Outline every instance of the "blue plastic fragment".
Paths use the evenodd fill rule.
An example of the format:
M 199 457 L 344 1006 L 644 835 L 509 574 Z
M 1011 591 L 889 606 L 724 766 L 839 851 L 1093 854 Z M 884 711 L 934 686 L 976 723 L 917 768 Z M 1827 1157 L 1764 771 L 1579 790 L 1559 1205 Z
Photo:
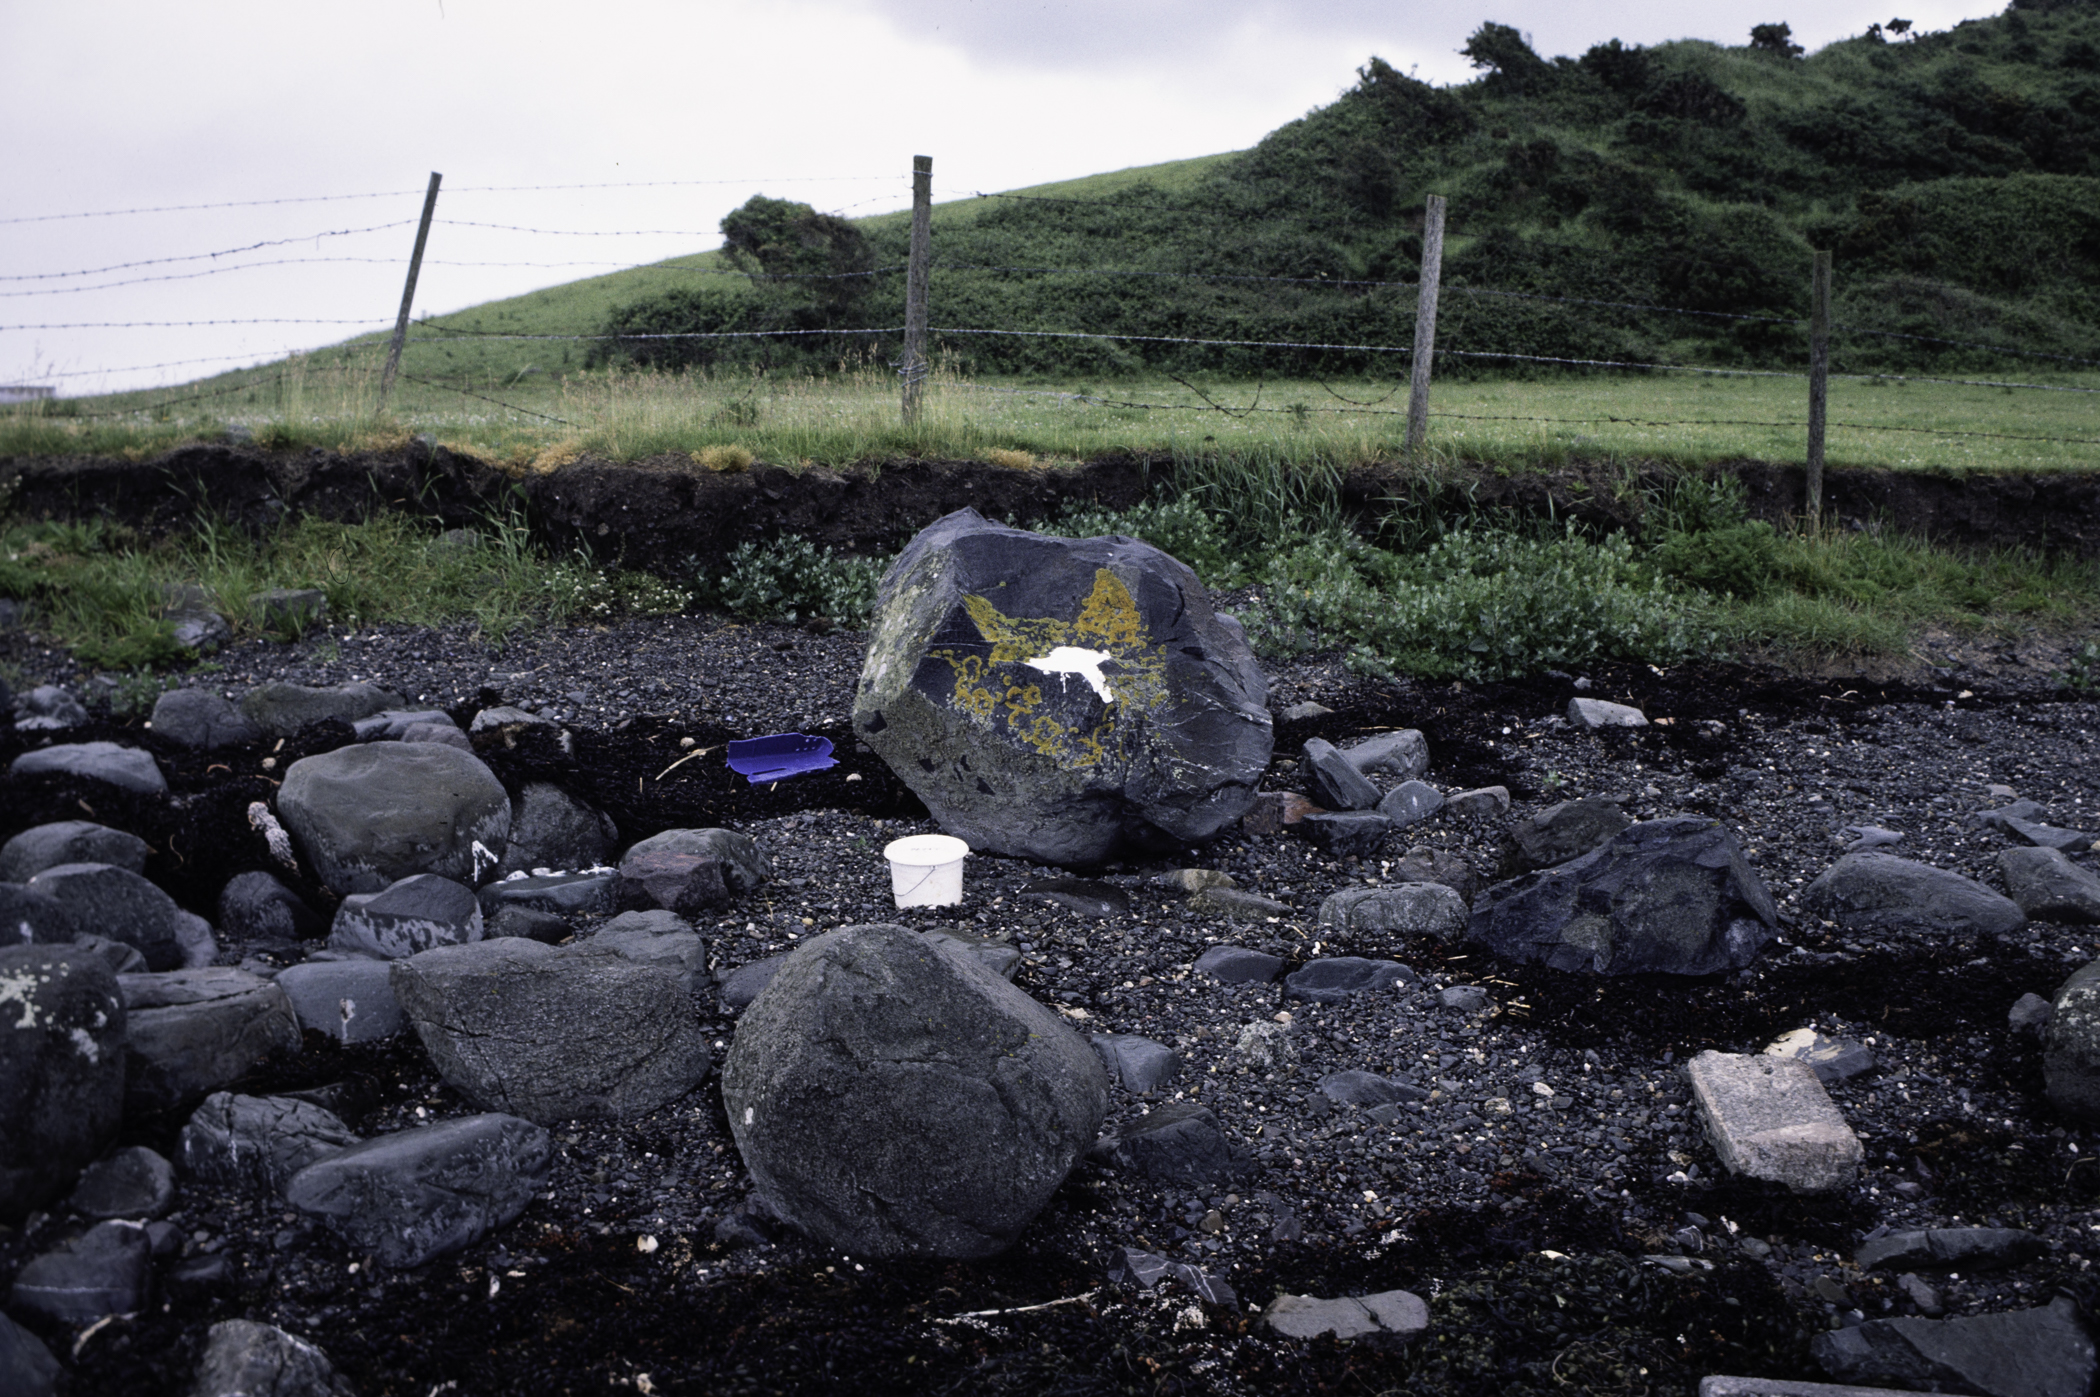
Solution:
M 826 738 L 795 733 L 785 733 L 729 742 L 727 750 L 727 765 L 754 784 L 774 781 L 835 766 L 832 742 Z

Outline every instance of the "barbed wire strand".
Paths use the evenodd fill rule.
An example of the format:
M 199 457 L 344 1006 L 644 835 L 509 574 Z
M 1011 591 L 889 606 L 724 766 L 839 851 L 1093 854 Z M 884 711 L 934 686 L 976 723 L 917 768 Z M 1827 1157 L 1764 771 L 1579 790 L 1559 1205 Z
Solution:
M 271 247 L 314 241 L 324 238 L 350 236 L 410 226 L 417 220 L 406 219 L 362 228 L 331 230 L 295 237 L 266 240 L 238 247 L 209 252 L 140 260 L 90 269 L 49 273 L 0 275 L 0 281 L 56 280 L 100 275 L 142 267 L 221 258 Z
M 381 318 L 348 319 L 253 318 L 154 322 L 91 322 L 0 325 L 0 332 L 70 329 L 148 328 L 177 328 L 243 325 L 293 325 L 366 326 L 387 324 L 389 319 Z
M 491 403 L 509 410 L 563 425 L 575 426 L 568 420 L 516 406 L 477 392 L 455 386 L 427 380 L 402 372 L 399 376 L 406 381 Z

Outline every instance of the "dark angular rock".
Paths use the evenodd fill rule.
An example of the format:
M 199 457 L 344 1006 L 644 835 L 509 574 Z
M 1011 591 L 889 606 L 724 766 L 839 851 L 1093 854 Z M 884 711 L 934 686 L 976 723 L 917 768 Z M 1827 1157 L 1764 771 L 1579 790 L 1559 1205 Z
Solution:
M 1315 959 L 1284 978 L 1284 997 L 1328 1004 L 1341 1003 L 1359 993 L 1388 991 L 1399 985 L 1413 982 L 1418 978 L 1412 968 L 1398 962 L 1349 956 Z
M 1997 860 L 2010 897 L 2027 917 L 2055 922 L 2089 923 L 2100 922 L 2100 876 L 2073 862 L 2057 849 L 2045 847 L 2027 847 L 2002 850 Z
M 0 1221 L 13 1222 L 65 1193 L 83 1167 L 99 1156 L 114 1139 L 123 1113 L 126 1017 L 115 974 L 97 957 L 72 947 L 29 945 L 0 947 Z
M 385 709 L 350 723 L 355 740 L 361 743 L 388 740 L 399 740 L 411 725 L 434 724 L 453 725 L 449 715 L 440 710 Z
M 332 950 L 382 959 L 400 959 L 441 946 L 461 945 L 482 939 L 483 909 L 471 888 L 434 874 L 418 874 L 402 879 L 370 898 L 345 900 L 338 911 L 327 942 Z
M 315 960 L 288 967 L 273 979 L 289 1000 L 302 1028 L 318 1031 L 345 1044 L 383 1041 L 407 1030 L 408 1022 L 392 989 L 389 961 L 358 957 L 335 960 Z
M 64 1377 L 63 1370 L 42 1341 L 4 1315 L 0 1313 L 0 1391 L 12 1397 L 58 1397 Z
M 218 925 L 231 938 L 253 941 L 305 941 L 326 934 L 329 924 L 304 899 L 269 872 L 257 870 L 235 875 L 222 889 L 217 905 Z
M 1427 819 L 1436 814 L 1444 806 L 1444 796 L 1435 787 L 1418 780 L 1410 780 L 1402 783 L 1384 796 L 1376 806 L 1376 812 L 1391 821 L 1396 829 L 1407 827 Z
M 552 1139 L 544 1128 L 511 1115 L 485 1113 L 385 1135 L 318 1160 L 292 1177 L 285 1190 L 286 1201 L 299 1211 L 322 1219 L 354 1246 L 392 1267 L 409 1268 L 470 1244 L 519 1216 L 544 1182 L 551 1161 Z
M 1321 930 L 1333 936 L 1356 934 L 1380 936 L 1434 935 L 1447 941 L 1462 936 L 1467 928 L 1468 910 L 1464 899 L 1451 887 L 1438 883 L 1404 883 L 1389 887 L 1344 889 L 1323 899 L 1317 919 Z
M 1193 963 L 1196 972 L 1228 984 L 1272 983 L 1285 965 L 1283 958 L 1266 953 L 1229 945 L 1217 945 L 1209 948 Z
M 741 966 L 722 977 L 719 998 L 723 1006 L 731 1010 L 741 1010 L 753 1002 L 772 980 L 787 959 L 786 952 Z
M 1807 886 L 1802 895 L 1802 908 L 1849 931 L 1874 933 L 2000 935 L 2020 925 L 2025 919 L 2016 903 L 1959 874 L 1872 850 L 1843 856 Z
M 1142 1036 L 1125 1034 L 1094 1034 L 1091 1041 L 1100 1055 L 1110 1078 L 1132 1094 L 1140 1095 L 1157 1089 L 1172 1077 L 1179 1065 L 1179 1055 L 1166 1045 Z
M 16 1274 L 10 1298 L 13 1306 L 63 1323 L 84 1324 L 112 1314 L 132 1314 L 144 1309 L 151 1289 L 150 1245 L 141 1224 L 106 1220 L 57 1250 L 34 1257 Z
M 1485 987 L 1466 985 L 1445 987 L 1439 991 L 1439 999 L 1443 1007 L 1458 1010 L 1465 1013 L 1476 1013 L 1486 1008 L 1490 997 Z
M 1341 755 L 1366 776 L 1383 773 L 1404 782 L 1414 780 L 1426 774 L 1430 765 L 1430 756 L 1424 734 L 1414 729 L 1400 729 L 1372 736 L 1341 750 Z
M 930 929 L 919 934 L 930 939 L 943 940 L 973 955 L 984 967 L 1011 983 L 1021 963 L 1021 954 L 1018 949 L 1005 942 L 981 939 L 940 930 Z
M 694 856 L 720 865 L 722 885 L 733 896 L 739 896 L 753 891 L 766 881 L 771 872 L 768 860 L 756 841 L 741 832 L 719 828 L 667 830 L 638 842 L 629 848 L 622 863 L 639 855 L 666 853 Z
M 179 906 L 168 895 L 142 876 L 113 864 L 59 864 L 40 871 L 27 884 L 30 890 L 48 895 L 68 909 L 79 929 L 118 940 L 137 948 L 151 970 L 174 970 L 184 964 L 184 926 Z
M 243 1319 L 230 1319 L 211 1325 L 205 1349 L 188 1397 L 355 1397 L 355 1389 L 336 1369 L 322 1348 L 271 1325 Z
M 1303 772 L 1310 797 L 1331 812 L 1370 810 L 1379 803 L 1380 791 L 1364 774 L 1330 743 L 1314 737 L 1303 744 Z
M 1188 568 L 1151 546 L 1128 538 L 1062 539 L 992 524 L 964 509 L 937 521 L 907 544 L 882 583 L 853 714 L 854 730 L 925 803 L 943 828 L 979 850 L 1064 866 L 1094 866 L 1129 851 L 1207 841 L 1245 814 L 1273 747 L 1265 680 L 1242 636 L 1218 622 L 1204 588 Z
M 233 704 L 218 694 L 204 689 L 184 688 L 165 691 L 156 702 L 149 722 L 154 733 L 184 748 L 207 751 L 259 742 L 264 732 Z
M 1777 929 L 1777 911 L 1765 886 L 1744 859 L 1735 838 L 1716 821 L 1694 816 L 1679 816 L 1631 825 L 1603 847 L 1563 864 L 1491 887 L 1475 901 L 1469 924 L 1470 938 L 1511 959 L 1542 962 L 1558 970 L 1590 970 L 1611 976 L 1655 971 L 1696 976 L 1746 965 Z
M 129 1020 L 125 1045 L 127 1110 L 153 1111 L 183 1107 L 236 1080 L 274 1052 L 298 1052 L 301 1042 L 298 1020 L 284 991 L 273 982 L 229 966 L 117 977 Z
M 1554 805 L 1511 824 L 1511 833 L 1528 866 L 1538 868 L 1566 862 L 1603 845 L 1632 823 L 1617 802 L 1601 797 L 1587 797 Z
M 394 964 L 391 985 L 442 1078 L 477 1105 L 545 1123 L 577 1116 L 629 1117 L 647 1113 L 693 1089 L 712 1063 L 690 994 L 690 972 L 675 964 L 633 960 L 599 938 L 559 948 L 514 938 L 436 949 Z
M 46 893 L 35 891 L 20 883 L 0 882 L 0 947 L 34 944 L 66 944 L 74 942 L 82 933 L 81 925 L 68 908 Z
M 1889 1233 L 1863 1243 L 1855 1253 L 1855 1263 L 1862 1271 L 1893 1268 L 1980 1271 L 2017 1266 L 2045 1255 L 2050 1251 L 2045 1238 L 2021 1229 L 1972 1227 L 1934 1229 Z
M 1455 792 L 1445 798 L 1445 812 L 1451 816 L 1463 819 L 1480 819 L 1498 817 L 1507 814 L 1511 807 L 1511 799 L 1505 786 L 1496 785 Z
M 739 1149 L 766 1206 L 824 1244 L 859 1255 L 987 1256 L 1005 1249 L 1049 1200 L 1095 1137 L 1106 1106 L 1106 1082 L 1097 1052 L 1058 1018 L 961 949 L 893 925 L 845 927 L 802 943 L 743 1015 L 723 1071 L 722 1098 Z
M 1336 858 L 1368 858 L 1379 852 L 1393 827 L 1392 822 L 1374 811 L 1361 810 L 1342 812 L 1322 812 L 1308 815 L 1294 827 L 1295 832 Z
M 2091 1120 L 2100 1118 L 2100 959 L 2077 969 L 2056 991 L 2044 1036 L 2043 1072 L 2046 1093 L 2053 1104 L 2072 1115 Z
M 301 728 L 324 721 L 338 721 L 348 725 L 384 709 L 401 707 L 401 696 L 368 683 L 355 683 L 327 688 L 316 688 L 285 683 L 260 685 L 243 696 L 240 705 L 243 714 L 272 738 L 295 735 Z
M 1820 1333 L 1810 1343 L 1811 1356 L 1833 1377 L 1844 1382 L 1899 1385 L 1910 1390 L 1969 1392 L 1990 1397 L 2085 1397 L 2097 1369 L 2094 1344 L 2079 1321 L 2074 1300 L 2060 1298 L 2047 1307 L 1943 1320 L 1909 1318 L 1871 1320 L 1856 1327 Z
M 337 894 L 374 893 L 416 873 L 433 873 L 471 886 L 480 884 L 499 863 L 507 846 L 511 807 L 505 789 L 479 757 L 439 744 L 376 743 L 345 747 L 293 762 L 278 793 L 278 814 L 318 878 Z
M 661 966 L 678 974 L 688 995 L 700 988 L 706 975 L 706 950 L 704 940 L 691 929 L 666 931 L 632 924 L 618 926 L 608 923 L 592 934 L 585 944 L 595 949 L 611 951 L 634 963 Z M 622 917 L 646 915 L 629 913 Z
M 206 1098 L 186 1123 L 179 1136 L 177 1156 L 187 1174 L 215 1187 L 242 1190 L 265 1198 L 280 1194 L 294 1175 L 311 1164 L 361 1142 L 336 1114 L 310 1102 L 284 1097 L 258 1097 L 219 1091 Z
M 9 767 L 12 775 L 18 778 L 44 774 L 59 774 L 98 781 L 141 795 L 160 796 L 167 794 L 167 783 L 155 759 L 146 751 L 106 741 L 40 747 L 16 757 Z
M 1367 1107 L 1428 1100 L 1429 1092 L 1413 1085 L 1361 1070 L 1348 1070 L 1324 1076 L 1318 1084 L 1320 1091 L 1330 1099 L 1340 1104 Z
M 606 863 L 612 855 L 618 835 L 613 821 L 601 811 L 549 782 L 527 782 L 514 804 L 508 847 L 497 876 L 540 868 L 557 871 L 590 869 Z
M 570 938 L 573 930 L 568 920 L 560 914 L 533 907 L 499 902 L 489 914 L 484 926 L 484 939 L 515 937 L 556 945 Z
M 2053 1005 L 2050 1000 L 2030 992 L 2022 995 L 2008 1012 L 2008 1028 L 2014 1035 L 2025 1038 L 2038 1038 L 2043 1036 L 2053 1015 Z
M 141 1145 L 118 1150 L 84 1170 L 67 1203 L 74 1211 L 93 1219 L 122 1218 L 143 1221 L 162 1217 L 173 1204 L 175 1189 L 172 1165 L 158 1153 Z
M 144 841 L 131 834 L 88 821 L 47 823 L 22 831 L 0 847 L 0 882 L 25 883 L 43 870 L 65 864 L 107 864 L 137 874 L 142 873 L 151 848 Z
M 1191 1184 L 1224 1182 L 1245 1172 L 1248 1162 L 1222 1131 L 1215 1113 L 1196 1102 L 1175 1102 L 1164 1105 L 1138 1120 L 1125 1125 L 1097 1145 L 1095 1153 L 1107 1163 L 1164 1183 Z

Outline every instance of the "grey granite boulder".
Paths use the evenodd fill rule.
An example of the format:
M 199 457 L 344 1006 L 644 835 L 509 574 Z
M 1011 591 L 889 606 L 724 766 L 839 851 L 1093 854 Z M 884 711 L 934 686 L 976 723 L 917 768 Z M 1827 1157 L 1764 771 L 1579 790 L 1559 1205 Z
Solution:
M 516 871 L 530 872 L 537 867 L 552 870 L 582 870 L 605 864 L 611 858 L 618 835 L 610 817 L 550 782 L 528 782 L 514 803 L 507 851 L 496 873 L 500 877 Z
M 722 883 L 730 894 L 739 896 L 754 891 L 770 877 L 770 864 L 761 848 L 753 838 L 738 831 L 718 828 L 670 829 L 639 841 L 627 850 L 622 863 L 639 855 L 663 853 L 695 856 L 720 865 Z
M 1418 977 L 1411 967 L 1395 961 L 1346 956 L 1315 959 L 1284 977 L 1284 997 L 1322 1004 L 1340 1004 L 1358 994 L 1390 991 L 1400 985 L 1414 982 Z
M 1803 910 L 1834 922 L 1847 931 L 1905 934 L 1998 935 L 2017 927 L 2026 919 L 2017 904 L 1963 875 L 1871 850 L 1843 856 L 1808 885 L 1802 895 Z
M 2077 969 L 2056 991 L 2044 1035 L 2043 1071 L 2046 1093 L 2053 1104 L 2069 1114 L 2089 1120 L 2100 1120 L 2100 959 Z
M 768 863 L 755 841 L 745 834 L 724 829 L 669 830 L 633 845 L 621 859 L 614 895 L 619 905 L 633 909 L 659 908 L 690 916 L 723 904 L 757 887 L 768 874 Z
M 158 796 L 167 794 L 167 783 L 156 761 L 149 752 L 107 741 L 97 741 L 75 744 L 63 744 L 35 749 L 13 759 L 9 772 L 16 777 L 56 774 L 105 783 L 136 794 Z
M 1304 742 L 1302 767 L 1308 793 L 1315 802 L 1330 811 L 1369 810 L 1378 804 L 1381 794 L 1377 786 L 1331 744 L 1315 737 Z
M 1318 912 L 1318 926 L 1329 937 L 1343 937 L 1352 934 L 1380 937 L 1430 935 L 1449 940 L 1464 935 L 1469 920 L 1466 903 L 1454 889 L 1439 883 L 1403 883 L 1388 887 L 1346 889 L 1325 897 Z
M 1274 745 L 1264 677 L 1241 633 L 1220 623 L 1201 584 L 1187 567 L 1148 544 L 1117 536 L 1072 541 L 996 525 L 965 508 L 932 524 L 906 545 L 881 584 L 853 710 L 853 729 L 927 805 L 942 828 L 981 852 L 1027 857 L 1058 866 L 1091 866 L 1132 850 L 1201 843 L 1222 834 L 1247 811 Z
M 260 741 L 263 730 L 223 696 L 205 689 L 185 688 L 165 691 L 155 703 L 150 720 L 151 729 L 159 736 L 184 748 L 208 751 Z
M 350 724 L 379 711 L 402 706 L 401 696 L 369 683 L 352 683 L 334 687 L 318 688 L 285 683 L 270 683 L 251 690 L 243 696 L 240 705 L 243 714 L 266 734 L 273 737 L 291 736 L 308 725 L 330 720 Z
M 545 1123 L 577 1116 L 630 1117 L 645 1114 L 693 1089 L 712 1063 L 691 996 L 691 973 L 682 958 L 637 960 L 595 939 L 558 948 L 528 940 L 509 938 L 431 950 L 393 965 L 393 991 L 443 1079 L 477 1105 Z
M 1424 734 L 1417 729 L 1400 729 L 1374 735 L 1341 750 L 1341 755 L 1366 776 L 1385 775 L 1404 782 L 1418 779 L 1427 773 L 1430 765 L 1430 756 Z
M 1243 1152 L 1236 1149 L 1209 1108 L 1193 1101 L 1169 1102 L 1134 1122 L 1126 1123 L 1093 1146 L 1092 1155 L 1103 1162 L 1159 1182 L 1184 1185 L 1222 1183 L 1244 1173 L 1249 1162 Z
M 102 959 L 71 946 L 0 946 L 0 1221 L 12 1221 L 64 1194 L 82 1168 L 102 1154 L 115 1137 L 123 1112 L 126 1017 L 115 974 Z
M 33 891 L 23 884 L 0 881 L 0 947 L 30 944 L 64 944 L 74 942 L 83 932 L 71 911 L 47 893 Z
M 527 910 L 567 917 L 611 912 L 620 904 L 624 881 L 617 872 L 564 872 L 541 875 L 513 874 L 483 886 L 478 894 L 486 916 L 493 917 L 508 909 Z
M 663 966 L 678 975 L 687 993 L 693 993 L 706 982 L 706 948 L 702 937 L 688 926 L 682 929 L 628 923 L 620 926 L 622 919 L 648 915 L 629 913 L 613 919 L 595 931 L 583 944 L 591 948 L 612 951 L 633 963 Z
M 217 905 L 218 926 L 230 937 L 245 941 L 302 941 L 316 938 L 326 933 L 330 925 L 306 901 L 273 874 L 258 870 L 234 875 L 221 890 Z
M 1602 846 L 1632 823 L 1616 801 L 1596 796 L 1558 803 L 1512 823 L 1509 830 L 1527 866 L 1540 868 L 1562 863 Z
M 428 873 L 411 875 L 370 896 L 346 898 L 339 908 L 327 940 L 331 950 L 381 959 L 402 959 L 439 946 L 466 944 L 483 939 L 483 906 L 470 888 L 446 878 Z
M 1397 881 L 1435 883 L 1450 887 L 1470 903 L 1480 889 L 1480 876 L 1462 856 L 1426 845 L 1417 845 L 1409 848 L 1393 865 L 1389 875 Z
M 1375 807 L 1377 813 L 1390 820 L 1396 829 L 1416 824 L 1438 813 L 1444 805 L 1444 795 L 1433 786 L 1419 780 L 1409 780 L 1401 783 L 1383 797 Z
M 2100 878 L 2056 849 L 2036 846 L 2001 850 L 1997 862 L 2011 899 L 2028 918 L 2055 922 L 2100 923 Z
M 383 1041 L 407 1030 L 408 1022 L 392 989 L 389 962 L 358 957 L 335 960 L 313 960 L 285 968 L 273 981 L 287 995 L 302 1029 L 318 1031 L 345 1044 Z
M 822 1243 L 856 1255 L 982 1257 L 1004 1250 L 1049 1200 L 1094 1139 L 1106 1109 L 1107 1085 L 1097 1052 L 1060 1019 L 961 948 L 889 924 L 839 928 L 800 945 L 742 1017 L 723 1072 L 722 1097 L 737 1145 L 765 1204 Z
M 299 1211 L 320 1218 L 356 1248 L 395 1268 L 409 1268 L 470 1244 L 519 1216 L 542 1185 L 551 1163 L 552 1140 L 545 1128 L 507 1114 L 483 1114 L 395 1132 L 322 1158 L 294 1175 L 285 1188 L 286 1201 Z
M 1747 965 L 1777 929 L 1777 910 L 1765 885 L 1744 859 L 1736 838 L 1716 821 L 1694 816 L 1678 816 L 1631 825 L 1601 848 L 1557 866 L 1490 887 L 1475 900 L 1469 923 L 1470 938 L 1511 959 L 1542 962 L 1554 968 L 1617 975 L 1651 972 L 1696 975 Z
M 1915 1391 L 1963 1392 L 1993 1397 L 2086 1397 L 2098 1367 L 2094 1343 L 2079 1318 L 2075 1301 L 2065 1296 L 2044 1307 L 1940 1320 L 1906 1318 L 1869 1320 L 1860 1326 L 1819 1333 L 1810 1342 L 1810 1354 L 1831 1376 L 1843 1382 L 1872 1383 Z
M 226 1319 L 210 1326 L 204 1352 L 187 1397 L 355 1397 L 355 1388 L 338 1372 L 322 1348 L 274 1326 L 245 1319 Z
M 164 1110 L 182 1107 L 240 1078 L 274 1052 L 296 1052 L 302 1043 L 297 1019 L 283 990 L 273 982 L 229 966 L 117 977 L 129 1020 L 125 1045 L 127 1110 Z
M 59 864 L 41 871 L 28 880 L 28 889 L 49 896 L 66 908 L 80 930 L 135 946 L 151 970 L 175 970 L 184 964 L 184 943 L 189 930 L 181 908 L 165 892 L 139 874 L 109 863 Z
M 164 1157 L 143 1145 L 121 1148 L 85 1169 L 68 1200 L 68 1206 L 81 1215 L 98 1220 L 120 1218 L 142 1221 L 160 1218 L 173 1204 L 175 1189 L 172 1165 Z
M 131 1314 L 144 1310 L 151 1292 L 150 1244 L 142 1226 L 132 1221 L 102 1221 L 75 1240 L 26 1262 L 15 1277 L 10 1297 L 11 1305 L 62 1323 L 85 1324 L 111 1314 Z
M 141 875 L 151 848 L 137 836 L 88 821 L 73 820 L 35 826 L 19 833 L 0 847 L 0 882 L 25 883 L 45 869 L 64 864 L 107 864 Z
M 1567 721 L 1576 728 L 1589 731 L 1610 727 L 1648 727 L 1648 720 L 1638 708 L 1603 700 L 1579 697 L 1572 697 L 1567 707 Z
M 337 1115 L 312 1102 L 286 1097 L 258 1097 L 219 1091 L 207 1097 L 181 1129 L 176 1155 L 186 1174 L 217 1188 L 247 1191 L 266 1198 L 278 1195 L 296 1173 L 315 1162 L 361 1142 Z
M 321 881 L 338 894 L 379 892 L 395 881 L 419 873 L 433 873 L 473 886 L 490 876 L 506 851 L 511 812 L 505 789 L 479 757 L 441 744 L 376 743 L 343 747 L 292 763 L 278 792 L 278 814 Z

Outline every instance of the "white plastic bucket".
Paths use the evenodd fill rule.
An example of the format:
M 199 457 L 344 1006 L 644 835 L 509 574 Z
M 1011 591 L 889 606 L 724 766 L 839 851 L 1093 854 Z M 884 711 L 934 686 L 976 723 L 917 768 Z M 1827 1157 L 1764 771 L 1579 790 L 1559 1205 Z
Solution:
M 891 872 L 896 907 L 956 905 L 962 901 L 962 864 L 970 849 L 965 841 L 951 836 L 935 834 L 910 836 L 893 841 L 883 849 Z

